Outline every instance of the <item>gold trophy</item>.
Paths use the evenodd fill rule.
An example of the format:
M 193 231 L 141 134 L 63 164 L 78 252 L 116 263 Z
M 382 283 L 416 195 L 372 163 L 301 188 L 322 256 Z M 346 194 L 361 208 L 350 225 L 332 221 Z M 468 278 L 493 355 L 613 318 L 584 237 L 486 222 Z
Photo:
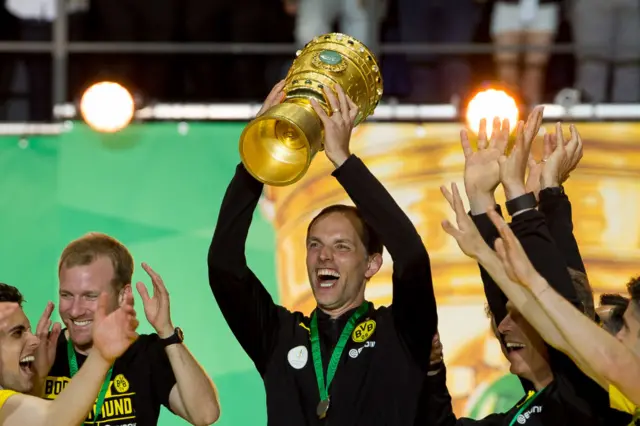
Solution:
M 329 33 L 315 38 L 299 51 L 286 77 L 284 89 L 285 100 L 247 124 L 240 138 L 240 156 L 245 167 L 254 178 L 270 186 L 285 186 L 294 183 L 303 177 L 317 152 L 323 150 L 324 133 L 322 123 L 310 104 L 310 98 L 316 99 L 329 115 L 333 113 L 323 92 L 324 87 L 333 88 L 335 84 L 341 85 L 345 92 L 358 107 L 360 112 L 355 122 L 356 126 L 373 113 L 383 93 L 383 84 L 380 69 L 374 54 L 360 41 L 341 33 Z

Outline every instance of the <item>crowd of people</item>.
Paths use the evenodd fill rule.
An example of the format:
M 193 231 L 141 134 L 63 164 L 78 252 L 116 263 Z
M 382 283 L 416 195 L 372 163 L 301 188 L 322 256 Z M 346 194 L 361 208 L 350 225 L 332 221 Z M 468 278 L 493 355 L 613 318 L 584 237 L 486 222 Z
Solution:
M 534 108 L 526 121 L 482 120 L 475 150 L 465 130 L 459 135 L 465 162 L 463 182 L 470 209 L 465 208 L 460 189 L 454 184 L 440 187 L 455 216 L 455 223 L 443 219 L 442 227 L 479 266 L 490 321 L 512 373 L 519 378 L 527 395 L 509 410 L 479 419 L 457 418 L 452 408 L 438 327 L 438 316 L 428 248 L 407 215 L 349 145 L 359 111 L 340 86 L 324 89 L 327 107 L 311 102 L 324 127 L 324 152 L 335 168 L 332 174 L 356 206 L 328 205 L 309 222 L 306 238 L 306 268 L 316 307 L 309 315 L 277 305 L 247 263 L 245 243 L 264 186 L 239 162 L 222 202 L 208 254 L 209 286 L 228 325 L 265 383 L 268 425 L 430 425 L 434 426 L 495 425 L 555 425 L 632 426 L 640 415 L 640 278 L 632 278 L 619 294 L 604 295 L 597 307 L 573 229 L 571 203 L 562 186 L 584 155 L 579 130 L 571 124 L 568 135 L 559 122 L 554 134 L 544 134 L 544 155 L 538 162 L 529 155 L 542 123 L 543 107 Z M 147 264 L 141 264 L 153 282 L 152 296 L 142 282 L 136 284 L 146 317 L 156 332 L 149 335 L 137 335 L 138 322 L 132 296 L 133 258 L 125 246 L 105 234 L 91 233 L 68 244 L 59 259 L 59 312 L 65 327 L 51 322 L 53 303 L 47 305 L 33 335 L 21 306 L 22 296 L 16 287 L 0 284 L 0 424 L 71 425 L 85 422 L 115 425 L 156 424 L 161 404 L 193 425 L 215 424 L 222 412 L 214 383 L 186 348 L 183 331 L 172 323 L 168 293 L 162 278 Z M 365 298 L 366 283 L 381 269 L 385 247 L 393 262 L 392 305 L 376 307 Z M 258 115 L 283 101 L 283 80 L 272 89 Z M 507 220 L 494 195 L 499 186 L 505 191 Z M 513 124 L 516 144 L 506 152 Z M 125 400 L 113 402 L 114 388 Z
M 292 43 L 300 47 L 317 35 L 338 30 L 361 40 L 380 56 L 385 82 L 385 99 L 416 103 L 454 103 L 465 97 L 475 84 L 486 79 L 499 80 L 519 92 L 528 106 L 551 101 L 559 90 L 575 86 L 585 102 L 633 103 L 640 101 L 640 6 L 636 0 L 330 0 L 239 0 L 235 2 L 215 0 L 63 0 L 68 13 L 69 41 L 189 42 Z M 184 102 L 259 101 L 272 82 L 284 76 L 295 52 L 293 47 L 289 54 L 188 55 L 184 54 L 74 54 L 70 56 L 68 101 L 75 101 L 91 82 L 114 78 L 149 101 Z M 0 97 L 16 100 L 25 95 L 28 107 L 23 115 L 25 120 L 40 121 L 51 119 L 51 55 L 35 54 L 16 55 L 2 54 L 0 64 Z M 0 11 L 0 40 L 51 41 L 52 23 L 56 18 L 56 0 L 6 0 Z M 382 54 L 380 44 L 387 43 L 471 44 L 493 42 L 498 48 L 521 43 L 536 48 L 523 54 L 506 48 L 491 55 L 445 53 Z M 574 43 L 574 52 L 554 54 L 548 49 L 556 42 Z M 0 120 L 8 114 L 0 108 Z

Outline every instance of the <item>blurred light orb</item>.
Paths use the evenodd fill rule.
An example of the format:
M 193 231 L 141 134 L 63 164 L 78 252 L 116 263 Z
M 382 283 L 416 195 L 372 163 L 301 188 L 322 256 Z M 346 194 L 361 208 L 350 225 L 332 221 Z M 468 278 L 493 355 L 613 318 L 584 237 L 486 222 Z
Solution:
M 504 91 L 495 89 L 488 89 L 478 93 L 472 98 L 467 107 L 466 114 L 467 125 L 472 132 L 477 135 L 479 130 L 481 119 L 486 119 L 487 123 L 487 136 L 491 136 L 492 122 L 495 117 L 499 117 L 501 121 L 505 119 L 509 120 L 511 133 L 515 130 L 519 114 L 518 106 L 514 98 Z
M 81 114 L 84 120 L 90 127 L 99 132 L 110 133 L 114 133 L 126 127 L 132 121 L 135 111 L 135 105 L 133 97 L 127 89 L 118 83 L 106 81 L 94 84 L 85 91 L 80 102 L 80 108 Z

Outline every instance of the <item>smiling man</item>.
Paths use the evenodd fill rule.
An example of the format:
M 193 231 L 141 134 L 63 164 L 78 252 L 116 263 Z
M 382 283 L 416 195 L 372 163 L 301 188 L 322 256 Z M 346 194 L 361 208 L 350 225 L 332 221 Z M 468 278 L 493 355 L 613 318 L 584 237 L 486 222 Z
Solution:
M 336 169 L 333 174 L 357 207 L 337 205 L 324 209 L 310 223 L 306 238 L 306 263 L 309 283 L 317 304 L 310 316 L 278 306 L 246 263 L 245 244 L 253 215 L 263 189 L 263 184 L 254 179 L 240 163 L 223 199 L 208 257 L 210 286 L 227 323 L 263 378 L 266 390 L 268 425 L 317 425 L 329 423 L 333 426 L 413 425 L 431 350 L 431 338 L 438 327 L 429 258 L 419 235 L 407 216 L 359 158 L 349 152 L 351 133 L 358 110 L 337 85 L 337 98 L 331 88 L 324 91 L 334 113 L 329 117 L 317 103 L 311 103 L 323 123 L 325 134 L 325 153 Z M 393 261 L 393 306 L 375 308 L 365 298 L 366 284 L 381 268 L 383 245 L 388 249 Z M 282 84 L 278 84 L 268 97 L 261 112 L 282 100 Z
M 181 329 L 174 327 L 170 315 L 169 295 L 161 277 L 144 262 L 142 267 L 152 280 L 153 296 L 149 296 L 145 285 L 139 281 L 136 287 L 142 298 L 146 318 L 157 333 L 143 335 L 120 357 L 111 365 L 94 408 L 89 414 L 87 422 L 108 424 L 114 426 L 136 423 L 140 425 L 157 424 L 161 405 L 194 425 L 212 424 L 218 420 L 220 410 L 216 390 L 211 380 L 186 347 Z M 63 330 L 56 324 L 49 333 L 49 327 L 53 304 L 48 305 L 37 327 L 37 334 L 42 341 L 36 367 L 38 374 L 37 394 L 47 399 L 57 399 L 61 391 L 94 350 L 93 332 L 98 295 L 106 292 L 108 313 L 117 309 L 126 294 L 132 292 L 131 282 L 134 268 L 133 258 L 125 246 L 110 236 L 99 233 L 90 233 L 70 243 L 62 252 L 59 264 L 59 304 L 60 316 L 67 329 Z

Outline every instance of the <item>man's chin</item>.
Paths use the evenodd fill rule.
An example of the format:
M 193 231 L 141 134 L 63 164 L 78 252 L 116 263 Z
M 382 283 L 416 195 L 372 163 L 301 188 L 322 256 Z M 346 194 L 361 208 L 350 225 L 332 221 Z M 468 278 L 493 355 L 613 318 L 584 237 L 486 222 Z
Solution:
M 91 334 L 81 333 L 71 333 L 70 332 L 69 337 L 71 341 L 76 347 L 80 348 L 84 348 L 89 347 L 92 345 L 92 341 Z

